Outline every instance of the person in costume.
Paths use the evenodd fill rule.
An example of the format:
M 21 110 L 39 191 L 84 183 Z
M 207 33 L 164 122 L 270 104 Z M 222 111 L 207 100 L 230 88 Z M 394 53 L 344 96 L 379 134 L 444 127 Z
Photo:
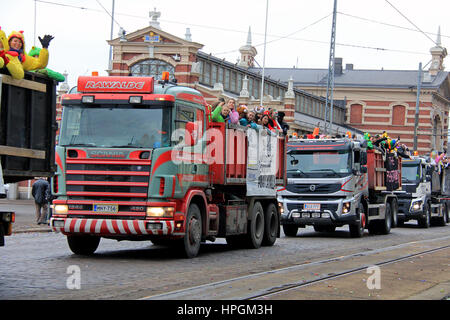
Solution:
M 7 37 L 4 31 L 0 29 L 0 68 L 6 67 L 10 74 L 13 78 L 18 80 L 23 79 L 24 75 L 24 71 L 22 66 L 18 58 L 14 53 L 10 52 L 10 48 L 8 42 Z
M 47 68 L 43 68 L 43 69 L 32 70 L 32 72 L 34 72 L 46 75 L 51 78 L 59 82 L 61 82 L 65 81 L 65 77 L 60 73 Z M 32 57 L 38 58 L 40 54 L 41 48 L 40 48 L 33 46 L 31 50 L 29 51 L 28 55 Z
M 45 35 L 44 38 L 38 37 L 39 41 L 41 42 L 42 48 L 38 57 L 38 58 L 33 57 L 28 55 L 25 51 L 25 42 L 24 38 L 23 31 L 13 31 L 8 37 L 8 42 L 10 49 L 11 54 L 15 54 L 18 58 L 22 65 L 24 71 L 29 71 L 33 70 L 42 69 L 46 67 L 48 63 L 49 56 L 48 47 L 50 42 L 54 37 L 50 35 Z

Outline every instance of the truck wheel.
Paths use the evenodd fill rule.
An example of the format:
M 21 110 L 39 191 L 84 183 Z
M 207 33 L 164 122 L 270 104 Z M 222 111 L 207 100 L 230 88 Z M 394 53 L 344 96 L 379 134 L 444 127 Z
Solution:
M 379 229 L 379 233 L 385 235 L 390 233 L 392 225 L 393 217 L 393 215 L 394 213 L 390 203 L 388 201 L 386 204 L 385 215 L 385 219 L 380 221 L 379 220 L 380 225 Z
M 245 238 L 245 243 L 248 248 L 256 249 L 261 246 L 264 235 L 264 229 L 265 225 L 263 208 L 260 202 L 255 202 L 251 210 L 250 215 L 251 219 L 248 224 L 247 233 L 244 238 Z
M 185 235 L 181 242 L 181 251 L 184 257 L 189 258 L 196 257 L 199 251 L 201 242 L 202 230 L 202 224 L 201 213 L 199 208 L 196 204 L 192 204 L 189 206 L 188 213 L 186 219 L 186 226 Z
M 296 237 L 296 236 L 298 232 L 298 226 L 296 225 L 283 225 L 283 230 L 285 235 L 289 237 Z
M 427 201 L 424 205 L 423 210 L 424 215 L 425 213 L 425 217 L 419 218 L 418 221 L 418 225 L 422 228 L 429 228 L 431 224 L 431 209 L 428 202 Z
M 97 236 L 85 235 L 68 235 L 67 239 L 69 247 L 73 253 L 80 255 L 91 255 L 95 252 L 98 247 L 101 238 Z
M 397 201 L 393 200 L 392 205 L 392 222 L 391 227 L 393 228 L 397 228 L 395 227 L 399 226 L 398 218 L 397 213 L 398 215 L 398 205 Z
M 448 222 L 448 208 L 447 204 L 444 204 L 444 208 L 442 217 L 437 218 L 436 223 L 437 226 L 446 226 L 446 225 Z
M 350 236 L 353 238 L 359 238 L 363 236 L 364 235 L 364 231 L 366 224 L 366 216 L 365 214 L 363 205 L 360 203 L 357 209 L 357 213 L 359 216 L 359 221 L 355 224 L 350 224 L 349 226 Z
M 279 218 L 277 208 L 274 203 L 271 203 L 267 206 L 264 219 L 265 224 L 264 231 L 264 233 L 262 243 L 263 246 L 271 246 L 275 243 L 277 236 L 278 232 Z

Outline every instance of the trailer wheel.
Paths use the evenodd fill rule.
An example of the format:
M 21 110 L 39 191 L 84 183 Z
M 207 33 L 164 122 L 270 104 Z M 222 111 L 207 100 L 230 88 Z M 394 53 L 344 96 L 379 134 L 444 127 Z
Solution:
M 423 207 L 423 211 L 425 215 L 425 217 L 422 217 L 418 219 L 418 225 L 422 228 L 429 228 L 431 224 L 431 208 L 428 202 L 426 202 Z
M 298 232 L 298 227 L 299 226 L 295 225 L 287 224 L 289 225 L 285 225 L 281 226 L 283 227 L 284 234 L 288 237 L 296 237 L 296 236 Z
M 263 208 L 260 202 L 255 202 L 251 210 L 250 215 L 251 219 L 248 224 L 247 233 L 244 237 L 245 241 L 247 247 L 255 249 L 259 248 L 261 246 L 264 235 L 264 231 L 265 225 Z
M 182 255 L 186 258 L 191 258 L 196 257 L 199 251 L 201 242 L 202 230 L 202 226 L 201 213 L 199 207 L 195 204 L 191 204 L 189 207 L 186 219 L 186 227 L 185 234 L 184 238 L 180 241 L 181 251 Z
M 264 219 L 265 224 L 264 231 L 264 233 L 262 243 L 263 246 L 271 246 L 275 243 L 277 236 L 278 232 L 279 218 L 277 208 L 274 203 L 271 203 L 267 206 Z
M 439 226 L 446 226 L 446 225 L 448 222 L 448 206 L 446 202 L 444 205 L 444 211 L 442 217 L 437 218 L 436 221 L 436 225 Z
M 380 225 L 379 229 L 379 233 L 385 235 L 390 233 L 392 227 L 393 219 L 393 215 L 394 213 L 390 203 L 388 201 L 386 204 L 385 215 L 385 219 L 380 221 L 379 220 Z
M 360 202 L 357 209 L 357 213 L 359 216 L 358 222 L 355 224 L 350 224 L 349 226 L 350 236 L 353 238 L 359 238 L 363 236 L 364 235 L 364 231 L 366 224 L 367 218 L 366 220 L 366 215 L 364 211 L 364 207 Z
M 80 255 L 91 255 L 95 252 L 99 245 L 101 238 L 97 236 L 85 235 L 67 235 L 67 239 L 69 247 L 73 253 Z
M 398 204 L 396 200 L 393 200 L 392 203 L 392 223 L 391 227 L 393 228 L 397 228 L 395 227 L 399 226 L 398 217 Z

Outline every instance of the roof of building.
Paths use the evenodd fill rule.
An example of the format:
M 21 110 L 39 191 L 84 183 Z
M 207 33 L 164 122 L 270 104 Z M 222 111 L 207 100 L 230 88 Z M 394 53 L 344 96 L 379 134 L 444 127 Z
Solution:
M 417 86 L 418 76 L 417 70 L 343 70 L 341 74 L 335 74 L 335 87 L 371 87 L 394 88 L 408 88 Z M 265 74 L 270 75 L 271 78 L 278 79 L 286 83 L 292 77 L 294 81 L 294 86 L 326 86 L 328 73 L 328 69 L 281 68 L 265 68 Z M 422 71 L 422 88 L 437 88 L 441 86 L 443 82 L 447 79 L 449 72 L 445 71 L 439 71 L 436 76 L 432 76 L 426 71 Z M 262 70 L 261 68 L 250 68 L 249 70 L 255 72 Z

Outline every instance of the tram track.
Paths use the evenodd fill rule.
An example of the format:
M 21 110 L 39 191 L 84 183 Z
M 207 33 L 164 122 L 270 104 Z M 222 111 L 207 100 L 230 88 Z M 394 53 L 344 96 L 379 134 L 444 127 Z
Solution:
M 305 263 L 298 264 L 283 268 L 256 273 L 191 287 L 141 298 L 141 300 L 204 300 L 212 299 L 216 300 L 228 299 L 247 300 L 268 299 L 275 295 L 315 284 L 329 280 L 333 280 L 366 270 L 368 267 L 375 266 L 381 267 L 450 248 L 450 245 L 442 245 L 442 243 L 449 243 L 450 235 L 440 238 L 409 242 L 384 248 L 357 252 L 342 256 Z M 317 273 L 307 279 L 312 269 L 330 267 L 340 263 L 344 265 L 352 262 L 358 264 L 349 268 L 338 267 L 338 271 L 328 273 L 317 278 Z M 382 259 L 376 259 L 377 254 L 389 256 L 403 250 L 406 251 L 411 250 L 415 252 Z M 430 248 L 419 248 L 428 245 L 433 242 L 441 243 Z M 369 260 L 367 262 L 358 260 Z

